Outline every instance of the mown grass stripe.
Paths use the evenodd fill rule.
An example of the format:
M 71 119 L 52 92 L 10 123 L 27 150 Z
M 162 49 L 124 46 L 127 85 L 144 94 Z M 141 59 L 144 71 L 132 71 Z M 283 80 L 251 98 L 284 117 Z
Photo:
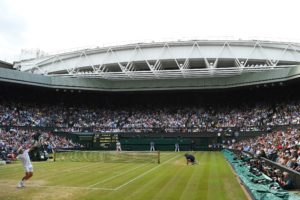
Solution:
M 183 156 L 184 152 L 177 153 L 171 152 L 161 152 L 161 165 L 154 164 L 120 163 L 98 163 L 82 169 L 76 169 L 82 166 L 91 164 L 86 162 L 78 163 L 73 162 L 53 163 L 34 163 L 35 171 L 34 177 L 25 183 L 28 187 L 20 190 L 14 187 L 21 175 L 15 176 L 8 175 L 4 180 L 6 170 L 12 172 L 12 168 L 20 169 L 20 174 L 23 174 L 22 166 L 12 166 L 4 168 L 0 168 L 0 171 L 4 170 L 2 176 L 0 173 L 0 199 L 21 199 L 25 200 L 32 199 L 81 199 L 96 200 L 100 199 L 111 200 L 181 200 L 189 199 L 190 200 L 221 199 L 244 200 L 243 192 L 220 152 L 193 152 L 200 165 L 186 166 L 185 159 Z M 125 174 L 89 188 L 87 186 L 119 174 L 120 172 Z M 145 165 L 130 172 L 123 173 L 141 165 Z M 116 188 L 127 183 L 127 184 L 116 191 Z M 43 173 L 48 173 L 48 177 L 44 177 Z M 70 170 L 70 171 L 59 173 L 65 170 Z M 138 177 L 144 173 L 147 173 L 140 177 Z M 167 161 L 173 158 L 171 161 Z M 134 179 L 136 180 L 129 182 Z
M 201 174 L 201 169 L 204 169 L 202 165 L 203 165 L 203 161 L 205 160 L 205 155 L 202 153 L 197 153 L 196 156 L 196 160 L 198 163 L 197 165 L 191 166 L 187 166 L 186 170 L 188 173 L 188 175 L 186 175 L 186 179 L 187 179 L 185 183 L 182 187 L 181 192 L 182 193 L 178 194 L 178 199 L 183 200 L 190 198 L 193 199 L 193 196 L 197 196 L 195 193 L 195 191 L 197 191 L 199 187 L 199 183 L 201 182 L 201 179 L 199 178 Z M 202 199 L 199 195 L 197 198 L 198 199 Z
M 54 174 L 55 175 L 46 178 L 46 179 L 48 182 L 52 182 L 55 184 L 60 185 L 64 185 L 72 183 L 73 184 L 77 182 L 82 182 L 82 186 L 86 186 L 90 184 L 94 179 L 99 177 L 99 175 L 95 176 L 95 174 L 91 173 L 87 173 L 87 176 L 92 178 L 90 179 L 92 180 L 86 180 L 87 182 L 88 183 L 84 182 L 84 181 L 81 173 L 75 173 L 77 170 L 73 171 L 72 171 L 64 173 L 60 175 L 59 176 Z M 103 170 L 112 171 L 110 170 L 116 171 L 123 170 L 131 167 L 135 165 L 133 164 L 125 165 L 121 164 L 117 164 L 106 166 L 108 165 L 103 165 L 98 163 L 94 163 L 93 166 L 89 166 L 92 168 L 89 168 L 90 172 Z M 101 179 L 102 178 L 110 177 L 112 175 L 108 173 L 105 173 L 101 175 Z
M 136 180 L 144 176 L 149 173 L 150 173 L 160 167 L 166 164 L 170 161 L 174 159 L 179 157 L 178 154 L 177 156 L 173 157 L 166 161 L 162 164 L 158 165 L 155 167 L 141 174 L 125 183 L 117 187 L 116 186 L 116 190 L 118 190 L 122 188 Z
M 88 186 L 88 187 L 92 187 L 97 185 L 108 181 L 114 179 L 123 175 L 131 172 L 136 170 L 137 169 L 142 167 L 146 165 L 145 164 L 141 164 L 143 165 L 140 165 L 136 167 L 132 168 L 121 173 L 119 173 L 113 176 L 111 176 L 108 178 L 97 182 L 93 184 Z
M 186 184 L 190 176 L 190 169 L 186 169 L 191 166 L 188 166 L 183 165 L 179 167 L 181 168 L 174 169 L 173 168 L 172 173 L 168 180 L 167 178 L 167 180 L 164 181 L 164 186 L 159 189 L 161 190 L 158 190 L 156 196 L 155 194 L 154 199 L 159 198 L 159 196 L 165 196 L 166 199 L 171 199 L 171 198 L 176 196 L 180 196 L 182 185 Z
M 167 182 L 170 176 L 171 178 L 174 174 L 174 170 L 171 164 L 178 160 L 172 160 L 174 161 L 168 163 L 160 168 L 160 169 L 146 175 L 142 178 L 141 179 L 137 179 L 134 184 L 130 184 L 126 186 L 126 190 L 124 189 L 117 190 L 112 193 L 108 193 L 101 197 L 104 199 L 109 200 L 117 199 L 128 200 L 137 199 L 135 200 L 148 199 L 153 199 L 153 197 L 157 192 L 159 190 L 164 186 L 166 180 Z M 178 154 L 180 153 L 174 154 L 173 152 L 173 156 L 178 155 L 179 157 L 183 157 L 182 153 Z M 87 199 L 91 198 L 88 194 Z
M 151 163 L 146 163 L 141 165 L 140 165 L 133 169 L 130 169 L 124 172 L 119 173 L 116 175 L 110 177 L 104 180 L 101 180 L 93 184 L 88 186 L 89 187 L 93 187 L 99 184 L 104 183 L 110 180 L 114 180 L 118 177 L 128 174 L 135 171 L 140 168 L 146 166 L 146 167 L 150 165 L 154 165 Z M 167 154 L 165 155 L 162 156 L 163 159 L 168 158 L 170 154 Z

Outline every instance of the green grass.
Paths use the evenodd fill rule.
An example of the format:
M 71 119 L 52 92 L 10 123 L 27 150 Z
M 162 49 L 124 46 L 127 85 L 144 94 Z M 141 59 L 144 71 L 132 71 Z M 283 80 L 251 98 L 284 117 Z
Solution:
M 0 166 L 0 199 L 48 199 L 89 199 L 118 200 L 192 200 L 206 199 L 217 200 L 223 199 L 234 200 L 240 200 L 247 199 L 241 187 L 224 158 L 222 152 L 200 152 L 194 153 L 199 165 L 187 166 L 182 153 L 165 152 L 161 154 L 161 164 L 145 163 L 124 163 L 80 162 L 34 162 L 34 176 L 29 181 L 25 183 L 26 187 L 21 189 L 15 187 L 23 174 L 23 168 L 20 163 L 13 164 L 4 166 Z

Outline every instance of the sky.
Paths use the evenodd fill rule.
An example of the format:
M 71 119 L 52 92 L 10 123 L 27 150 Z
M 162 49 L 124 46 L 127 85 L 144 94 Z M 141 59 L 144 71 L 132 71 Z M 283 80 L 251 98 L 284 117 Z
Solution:
M 29 52 L 38 49 L 48 53 L 53 53 L 61 51 L 97 46 L 106 46 L 142 42 L 187 40 L 194 39 L 256 39 L 300 42 L 300 0 L 180 0 L 61 0 L 0 0 L 0 60 L 12 62 L 22 58 L 21 50 Z

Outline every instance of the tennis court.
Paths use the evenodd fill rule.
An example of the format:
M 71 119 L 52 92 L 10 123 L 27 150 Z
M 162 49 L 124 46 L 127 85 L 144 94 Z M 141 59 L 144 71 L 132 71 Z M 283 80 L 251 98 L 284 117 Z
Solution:
M 23 169 L 20 163 L 2 166 L 0 166 L 0 199 L 102 199 L 128 199 L 132 200 L 145 199 L 168 199 L 172 200 L 198 199 L 239 199 L 237 200 L 247 199 L 238 181 L 223 156 L 222 152 L 196 152 L 194 154 L 199 164 L 187 166 L 183 154 L 185 153 L 163 152 L 160 156 L 161 163 L 141 162 L 78 162 L 60 161 L 34 162 L 34 177 L 25 183 L 25 188 L 16 188 L 17 183 L 23 175 Z

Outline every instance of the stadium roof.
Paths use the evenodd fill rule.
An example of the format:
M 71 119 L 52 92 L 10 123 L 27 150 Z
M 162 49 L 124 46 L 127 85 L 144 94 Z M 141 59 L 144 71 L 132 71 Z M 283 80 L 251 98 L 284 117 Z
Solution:
M 268 71 L 263 71 L 259 73 L 243 73 L 238 76 L 222 77 L 208 77 L 199 79 L 195 78 L 160 79 L 134 80 L 113 80 L 97 78 L 92 78 L 82 77 L 78 78 L 68 77 L 48 76 L 30 73 L 20 72 L 22 71 L 0 68 L 0 82 L 9 83 L 15 83 L 23 85 L 35 86 L 55 89 L 58 91 L 60 90 L 73 92 L 86 90 L 93 91 L 119 92 L 122 91 L 159 91 L 163 90 L 167 91 L 176 90 L 186 90 L 219 89 L 233 88 L 245 86 L 266 87 L 278 85 L 282 85 L 286 81 L 298 80 L 300 77 L 300 65 L 294 67 Z
M 79 77 L 107 79 L 110 80 L 143 80 L 147 79 L 154 80 L 158 79 L 199 78 L 226 77 L 236 76 L 247 73 L 259 73 L 265 71 L 272 71 L 287 68 L 291 68 L 300 65 L 300 44 L 287 42 L 235 40 L 191 40 L 187 41 L 142 43 L 132 44 L 99 48 L 84 49 L 70 52 L 66 52 L 18 62 L 14 63 L 14 68 L 21 71 L 50 76 Z
M 4 61 L 1 61 L 0 59 L 0 68 L 4 68 L 13 69 L 13 64 L 8 63 Z

